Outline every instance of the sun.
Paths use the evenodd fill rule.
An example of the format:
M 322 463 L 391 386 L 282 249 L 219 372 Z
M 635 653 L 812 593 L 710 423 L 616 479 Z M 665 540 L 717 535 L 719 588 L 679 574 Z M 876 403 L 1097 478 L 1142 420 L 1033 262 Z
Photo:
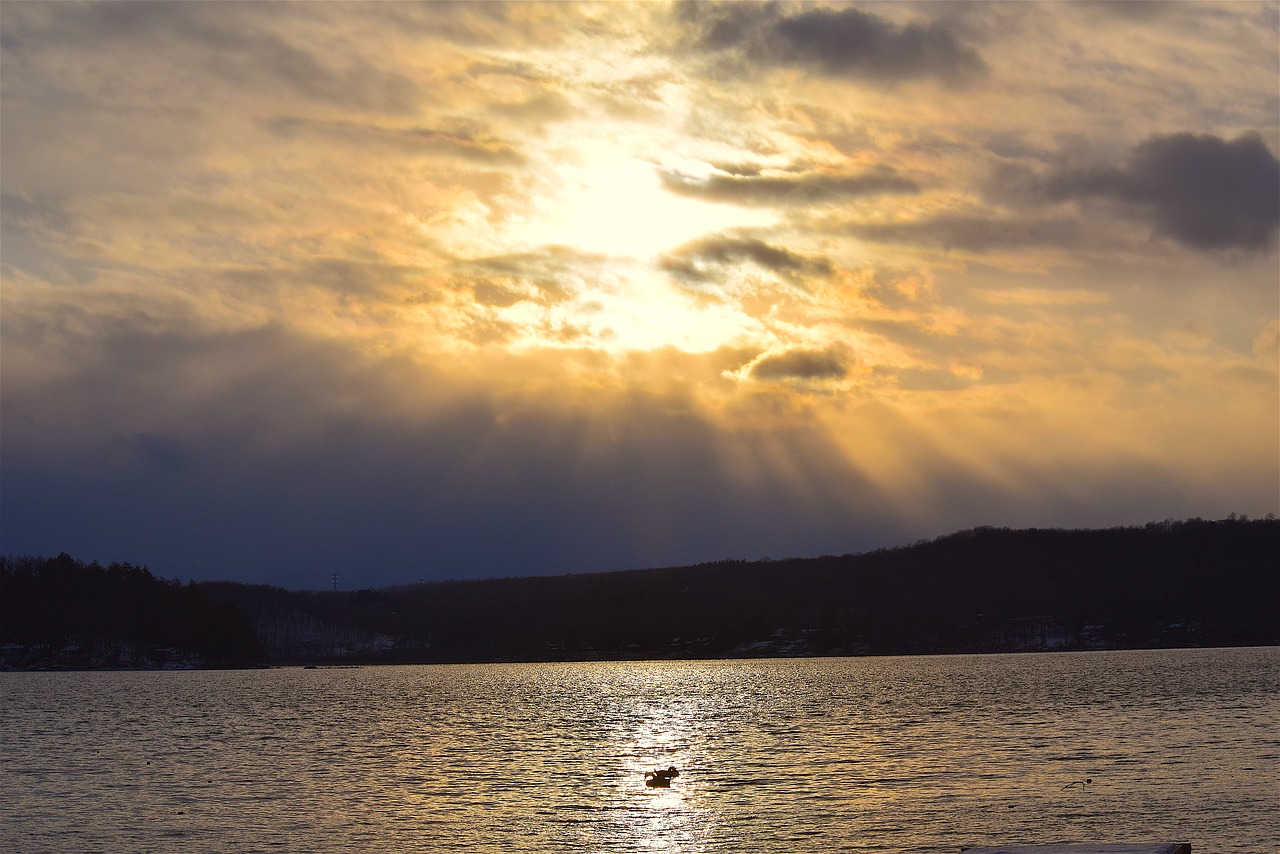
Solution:
M 589 149 L 579 162 L 558 165 L 552 189 L 545 198 L 534 200 L 532 213 L 516 224 L 511 237 L 526 245 L 562 245 L 587 253 L 642 259 L 651 258 L 705 234 L 735 228 L 768 226 L 777 219 L 772 212 L 703 202 L 675 195 L 664 188 L 659 176 L 662 165 L 615 149 Z
M 595 138 L 566 147 L 555 161 L 546 164 L 520 213 L 505 220 L 504 242 L 511 252 L 536 253 L 551 247 L 567 248 L 586 257 L 590 273 L 566 277 L 568 296 L 548 306 L 525 302 L 497 311 L 503 322 L 526 331 L 521 340 L 527 346 L 577 346 L 587 340 L 599 350 L 635 352 L 671 347 L 690 352 L 705 352 L 760 337 L 760 323 L 733 300 L 690 294 L 673 282 L 660 262 L 665 253 L 701 237 L 738 228 L 761 228 L 776 224 L 776 211 L 702 202 L 665 190 L 660 174 L 675 167 L 685 174 L 714 170 L 709 164 L 668 154 L 640 155 L 624 141 Z M 574 330 L 576 336 L 557 338 L 547 330 Z
M 759 322 L 731 303 L 700 303 L 668 282 L 655 276 L 644 276 L 621 291 L 592 294 L 591 299 L 603 309 L 593 315 L 584 314 L 587 324 L 597 332 L 597 340 L 606 349 L 621 351 L 648 351 L 670 347 L 690 353 L 707 352 L 729 345 L 757 339 L 763 334 Z

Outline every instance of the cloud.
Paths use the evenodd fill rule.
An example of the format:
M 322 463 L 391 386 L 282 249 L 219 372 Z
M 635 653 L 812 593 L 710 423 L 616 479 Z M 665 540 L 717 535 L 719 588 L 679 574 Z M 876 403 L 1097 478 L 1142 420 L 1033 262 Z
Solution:
M 405 114 L 420 106 L 422 93 L 411 79 L 392 67 L 382 66 L 357 53 L 328 49 L 301 36 L 324 20 L 322 10 L 281 15 L 280 10 L 267 6 L 208 7 L 201 4 L 158 4 L 143 2 L 120 3 L 71 5 L 39 9 L 6 9 L 6 31 L 20 33 L 7 44 L 7 50 L 36 55 L 53 50 L 72 50 L 90 60 L 77 74 L 63 76 L 61 80 L 99 91 L 107 107 L 132 93 L 115 85 L 121 77 L 115 63 L 136 62 L 143 57 L 153 62 L 160 56 L 181 57 L 164 77 L 153 82 L 154 88 L 214 83 L 242 87 L 241 97 L 266 90 L 324 105 Z
M 790 462 L 805 474 L 791 479 L 764 467 L 744 468 L 733 461 L 754 456 L 741 437 L 758 433 L 748 422 L 728 436 L 698 406 L 681 374 L 723 370 L 715 361 L 668 351 L 619 366 L 630 382 L 613 389 L 593 380 L 577 390 L 571 378 L 586 367 L 574 353 L 543 353 L 542 360 L 478 354 L 454 362 L 371 357 L 279 327 L 232 333 L 158 335 L 126 322 L 81 341 L 79 360 L 39 387 L 8 382 L 20 350 L 52 346 L 39 332 L 6 338 L 3 479 L 6 547 L 135 560 L 162 572 L 205 578 L 237 577 L 306 588 L 335 570 L 353 587 L 418 579 L 613 569 L 767 553 L 790 554 L 847 549 L 850 504 L 860 502 L 892 530 L 893 522 L 873 503 L 866 485 L 812 425 L 789 424 Z M 814 488 L 830 490 L 832 502 L 811 506 Z M 650 385 L 652 372 L 668 385 Z
M 796 277 L 814 275 L 830 275 L 832 268 L 830 262 L 825 259 L 806 256 L 752 237 L 717 235 L 686 244 L 662 259 L 661 264 L 664 269 L 682 278 L 701 281 L 710 275 L 707 265 L 724 266 L 747 262 L 785 277 Z
M 558 246 L 546 246 L 535 252 L 461 259 L 454 262 L 451 269 L 456 286 L 470 289 L 479 303 L 506 307 L 524 299 L 547 304 L 569 299 L 578 289 L 580 282 L 594 277 L 600 272 L 601 257 Z
M 839 347 L 820 349 L 797 348 L 763 355 L 752 362 L 749 367 L 749 375 L 755 380 L 787 380 L 816 381 L 842 378 L 847 375 L 851 359 L 848 353 Z
M 495 115 L 536 124 L 542 124 L 570 119 L 576 115 L 576 111 L 570 101 L 561 93 L 554 91 L 546 91 L 519 102 L 493 104 L 489 109 Z
M 1261 332 L 1256 337 L 1253 344 L 1253 352 L 1260 358 L 1269 362 L 1274 366 L 1280 358 L 1280 319 L 1269 321 Z
M 909 195 L 918 193 L 920 188 L 916 182 L 890 169 L 878 169 L 854 174 L 833 174 L 812 172 L 796 176 L 784 175 L 716 174 L 704 179 L 697 179 L 669 170 L 660 173 L 664 187 L 674 193 L 708 201 L 747 205 L 783 206 L 834 203 L 854 198 L 882 195 Z
M 963 87 L 988 72 L 986 63 L 975 49 L 963 43 L 949 25 L 941 21 L 912 21 L 900 24 L 850 5 L 833 8 L 814 6 L 791 7 L 775 3 L 685 3 L 678 7 L 680 17 L 694 28 L 693 41 L 697 49 L 712 54 L 735 52 L 754 65 L 803 68 L 833 77 L 889 83 L 929 78 L 953 87 Z
M 335 570 L 352 586 L 448 576 L 521 574 L 878 547 L 973 524 L 1113 524 L 1168 516 L 1276 510 L 1275 264 L 1256 250 L 1224 272 L 1219 252 L 1275 243 L 1276 15 L 1272 6 L 1176 4 L 1145 23 L 1108 28 L 1070 4 L 802 3 L 711 5 L 494 3 L 358 4 L 0 4 L 3 105 L 0 472 L 4 549 L 151 563 L 158 571 L 312 586 Z
M 979 252 L 1046 246 L 1075 247 L 1084 244 L 1083 230 L 1078 220 L 1066 217 L 1042 218 L 965 214 L 941 214 L 920 220 L 884 223 L 861 222 L 848 224 L 847 232 L 861 239 L 875 242 L 926 245 L 939 245 L 946 249 L 956 249 Z
M 1280 163 L 1258 134 L 1245 133 L 1231 141 L 1209 134 L 1178 133 L 1153 136 L 1134 147 L 1125 166 L 1062 170 L 1049 176 L 1042 185 L 1046 197 L 1052 200 L 1082 200 L 1098 198 L 1116 201 L 1133 215 L 1151 224 L 1155 232 L 1196 250 L 1237 249 L 1255 251 L 1274 247 L 1280 223 Z
M 1106 293 L 1084 289 L 1074 289 L 1058 290 L 1043 288 L 1024 287 L 998 290 L 979 290 L 974 292 L 975 297 L 987 302 L 1000 305 L 1031 306 L 1075 306 L 1106 305 L 1113 299 Z
M 131 443 L 141 458 L 148 464 L 158 469 L 172 471 L 180 471 L 186 468 L 187 462 L 182 444 L 171 437 L 143 432 L 134 435 Z
M 322 121 L 289 116 L 280 116 L 264 121 L 264 126 L 279 138 L 292 139 L 303 131 L 366 150 L 372 147 L 391 148 L 405 155 L 420 154 L 443 155 L 485 165 L 506 166 L 521 165 L 525 159 L 516 149 L 489 134 L 487 130 L 470 122 L 456 122 L 456 128 L 408 127 L 393 127 L 345 121 Z
M 1075 11 L 1100 18 L 1145 23 L 1176 12 L 1182 3 L 1165 0 L 1144 0 L 1137 2 L 1130 0 L 1082 0 L 1072 5 Z

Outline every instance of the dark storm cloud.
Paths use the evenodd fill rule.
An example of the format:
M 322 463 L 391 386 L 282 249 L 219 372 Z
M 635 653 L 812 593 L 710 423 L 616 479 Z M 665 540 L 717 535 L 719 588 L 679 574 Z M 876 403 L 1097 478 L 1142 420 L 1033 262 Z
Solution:
M 975 49 L 965 44 L 945 21 L 913 21 L 902 25 L 852 6 L 826 7 L 781 5 L 777 3 L 683 3 L 677 9 L 682 20 L 693 27 L 692 41 L 696 49 L 712 54 L 735 54 L 754 65 L 804 68 L 831 76 L 890 83 L 919 79 L 934 79 L 952 86 L 963 86 L 986 73 L 987 65 Z
M 705 279 L 709 275 L 705 265 L 729 265 L 748 262 L 784 276 L 827 275 L 832 269 L 828 260 L 802 255 L 755 238 L 717 235 L 686 244 L 662 259 L 662 268 L 682 278 Z
M 1280 223 L 1280 162 L 1257 134 L 1244 134 L 1231 141 L 1207 134 L 1180 133 L 1152 136 L 1133 149 L 1126 164 L 1120 167 L 1063 170 L 1048 177 L 1041 186 L 1046 197 L 1052 201 L 1095 199 L 1112 200 L 1153 226 L 1156 233 L 1198 250 L 1260 250 L 1274 246 Z
M 807 380 L 838 379 L 848 375 L 849 356 L 840 349 L 829 348 L 820 350 L 794 349 L 762 357 L 753 364 L 750 371 L 751 377 L 758 380 L 786 380 L 790 379 Z
M 714 175 L 704 180 L 697 180 L 669 170 L 659 173 L 664 187 L 677 194 L 711 201 L 747 205 L 805 205 L 831 203 L 854 198 L 892 194 L 903 195 L 919 193 L 920 188 L 915 182 L 889 169 L 879 169 L 855 174 L 806 173 L 798 175 L 767 176 L 761 175 Z
M 356 357 L 348 349 L 276 328 L 204 335 L 156 335 L 126 322 L 79 342 L 80 359 L 42 387 L 8 381 L 17 364 L 6 359 L 5 405 L 0 412 L 3 554 L 70 554 L 87 559 L 135 561 L 166 577 L 229 578 L 298 587 L 320 587 L 334 571 L 352 588 L 430 579 L 531 574 L 668 565 L 727 557 L 841 551 L 864 547 L 849 530 L 851 496 L 874 494 L 818 430 L 792 425 L 793 464 L 807 474 L 800 483 L 760 476 L 744 481 L 722 464 L 725 437 L 709 422 L 665 397 L 651 399 L 635 388 L 602 425 L 580 408 L 559 406 L 537 394 L 485 393 L 447 367 Z M 4 352 L 38 346 L 46 331 L 10 327 Z M 882 545 L 903 535 L 868 496 L 862 517 L 893 532 Z M 417 409 L 424 389 L 435 395 L 428 412 Z

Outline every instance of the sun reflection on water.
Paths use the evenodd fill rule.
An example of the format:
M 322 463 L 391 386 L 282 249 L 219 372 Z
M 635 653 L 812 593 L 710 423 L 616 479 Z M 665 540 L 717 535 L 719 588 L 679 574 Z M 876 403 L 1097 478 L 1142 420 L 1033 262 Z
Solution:
M 615 847 L 623 840 L 614 835 L 621 830 L 628 847 L 646 851 L 696 851 L 717 824 L 698 773 L 706 767 L 705 745 L 714 720 L 705 713 L 704 705 L 692 699 L 670 696 L 673 675 L 660 665 L 655 665 L 639 687 L 641 696 L 628 702 L 609 691 L 604 694 L 614 702 L 621 700 L 609 716 L 615 721 L 609 736 L 612 751 L 619 758 L 624 782 L 614 790 L 614 806 L 630 819 L 626 827 L 606 829 L 611 838 L 593 839 L 593 850 Z M 645 772 L 674 766 L 680 772 L 668 788 L 647 786 Z

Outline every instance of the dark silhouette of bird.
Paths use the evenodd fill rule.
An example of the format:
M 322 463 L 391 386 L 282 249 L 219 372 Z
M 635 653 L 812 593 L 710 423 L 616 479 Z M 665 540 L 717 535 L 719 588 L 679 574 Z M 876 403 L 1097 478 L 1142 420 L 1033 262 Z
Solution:
M 1083 791 L 1086 787 L 1093 782 L 1092 777 L 1081 780 L 1072 782 L 1063 787 L 1063 790 L 1069 789 L 1076 786 L 1080 786 Z
M 648 771 L 644 773 L 646 786 L 653 787 L 670 787 L 671 780 L 680 774 L 675 766 L 671 766 L 665 770 Z

